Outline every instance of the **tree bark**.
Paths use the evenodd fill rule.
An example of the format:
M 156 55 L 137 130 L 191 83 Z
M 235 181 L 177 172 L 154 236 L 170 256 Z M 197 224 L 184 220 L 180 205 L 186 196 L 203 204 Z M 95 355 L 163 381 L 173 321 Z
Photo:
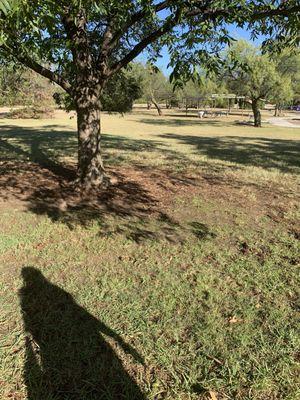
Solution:
M 98 96 L 86 96 L 85 99 L 82 95 L 78 101 L 77 99 L 77 117 L 78 139 L 78 180 L 80 185 L 85 191 L 108 182 L 108 178 L 106 177 L 101 154 L 100 140 L 101 136 L 100 101 Z
M 279 108 L 277 104 L 276 104 L 275 108 L 274 117 L 277 117 L 279 114 Z
M 261 127 L 261 115 L 259 107 L 259 99 L 252 99 L 252 107 L 254 118 L 254 126 L 257 127 Z

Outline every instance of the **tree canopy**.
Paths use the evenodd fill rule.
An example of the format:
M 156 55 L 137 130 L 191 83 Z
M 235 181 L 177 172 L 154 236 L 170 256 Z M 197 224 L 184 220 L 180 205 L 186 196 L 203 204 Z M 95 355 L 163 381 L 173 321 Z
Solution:
M 109 77 L 133 60 L 138 54 L 147 48 L 150 60 L 159 56 L 161 45 L 167 45 L 171 56 L 171 63 L 174 68 L 174 76 L 191 74 L 193 68 L 201 62 L 214 63 L 213 57 L 230 39 L 228 24 L 234 24 L 251 29 L 254 35 L 261 33 L 282 40 L 283 35 L 292 37 L 294 42 L 299 40 L 298 28 L 300 8 L 298 0 L 278 1 L 279 0 L 235 2 L 227 0 L 207 2 L 190 0 L 186 1 L 135 1 L 131 0 L 113 1 L 78 0 L 54 2 L 50 0 L 19 0 L 18 12 L 1 17 L 1 51 L 61 85 L 65 90 L 70 91 L 80 67 L 80 60 L 89 59 L 91 68 L 97 70 L 100 77 Z M 44 63 L 49 64 L 47 69 Z
M 209 1 L 183 0 L 117 0 L 67 0 L 56 1 L 50 0 L 18 0 L 17 12 L 0 12 L 0 51 L 2 57 L 18 61 L 61 86 L 72 98 L 76 105 L 78 121 L 79 139 L 79 181 L 87 186 L 100 184 L 104 178 L 103 166 L 100 154 L 100 95 L 109 79 L 130 63 L 143 51 L 147 51 L 149 60 L 153 62 L 159 57 L 162 46 L 166 46 L 170 54 L 170 66 L 174 68 L 171 77 L 175 81 L 179 79 L 186 80 L 196 73 L 200 63 L 211 70 L 218 64 L 219 58 L 218 54 L 231 40 L 229 29 L 231 25 L 249 29 L 255 35 L 262 34 L 279 44 L 288 40 L 293 45 L 299 43 L 300 0 L 249 0 L 245 1 L 217 0 Z
M 228 49 L 225 58 L 225 75 L 229 89 L 236 94 L 245 96 L 251 103 L 254 115 L 254 120 L 255 126 L 261 126 L 261 119 L 259 105 L 262 101 L 272 101 L 279 105 L 292 99 L 292 94 L 291 77 L 283 74 L 279 72 L 277 63 L 267 54 L 262 54 L 260 49 L 253 46 L 245 41 L 238 41 Z

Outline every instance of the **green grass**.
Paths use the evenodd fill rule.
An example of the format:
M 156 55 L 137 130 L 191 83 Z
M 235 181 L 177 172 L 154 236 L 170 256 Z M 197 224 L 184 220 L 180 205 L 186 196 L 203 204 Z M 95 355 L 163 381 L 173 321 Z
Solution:
M 46 121 L 2 120 L 0 147 L 1 170 L 0 181 L 0 399 L 36 400 L 149 399 L 211 399 L 213 391 L 218 399 L 296 399 L 300 397 L 299 366 L 299 233 L 299 169 L 300 129 L 265 127 L 261 129 L 238 125 L 232 120 L 211 122 L 173 116 L 159 118 L 135 112 L 124 117 L 104 115 L 104 150 L 109 173 L 116 176 L 117 182 L 107 194 L 91 199 L 80 199 L 73 195 L 67 180 L 74 167 L 76 151 L 75 121 L 64 117 Z M 68 207 L 60 207 L 63 199 Z

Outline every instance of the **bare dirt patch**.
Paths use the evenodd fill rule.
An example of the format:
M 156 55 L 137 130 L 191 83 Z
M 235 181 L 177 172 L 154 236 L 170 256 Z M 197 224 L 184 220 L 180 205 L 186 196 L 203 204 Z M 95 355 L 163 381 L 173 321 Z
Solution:
M 9 202 L 21 208 L 28 207 L 31 211 L 52 216 L 56 213 L 75 212 L 81 208 L 85 208 L 87 223 L 89 213 L 99 212 L 99 214 L 108 213 L 112 215 L 123 216 L 141 217 L 157 214 L 163 209 L 168 209 L 171 204 L 173 197 L 180 193 L 196 191 L 196 178 L 188 176 L 178 177 L 163 171 L 152 171 L 147 169 L 121 168 L 108 169 L 109 175 L 114 178 L 114 184 L 107 189 L 100 189 L 84 195 L 74 187 L 75 170 L 62 167 L 60 171 L 52 171 L 33 163 L 11 162 L 1 163 L 0 182 L 0 196 L 3 206 Z
M 42 167 L 34 163 L 6 162 L 1 164 L 0 175 L 0 208 L 4 209 L 11 208 L 30 211 L 39 215 L 46 215 L 54 221 L 62 221 L 72 228 L 77 225 L 86 226 L 97 221 L 103 234 L 124 233 L 136 241 L 152 238 L 166 238 L 172 241 L 182 240 L 182 236 L 186 236 L 186 225 L 197 236 L 208 235 L 211 227 L 218 225 L 236 225 L 238 219 L 244 218 L 244 223 L 254 229 L 258 227 L 258 222 L 265 217 L 269 218 L 271 227 L 285 220 L 285 215 L 296 207 L 296 200 L 274 189 L 244 183 L 233 179 L 191 170 L 178 173 L 168 170 L 146 167 L 118 167 L 107 169 L 114 182 L 108 189 L 101 189 L 85 194 L 80 193 L 73 184 L 76 170 L 65 166 L 52 170 Z

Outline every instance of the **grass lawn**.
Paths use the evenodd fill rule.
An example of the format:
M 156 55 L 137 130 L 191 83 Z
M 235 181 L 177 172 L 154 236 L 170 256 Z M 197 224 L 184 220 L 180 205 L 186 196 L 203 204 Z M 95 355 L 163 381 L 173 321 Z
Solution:
M 62 114 L 51 120 L 0 120 L 0 305 L 0 398 L 20 400 L 207 399 L 300 399 L 299 365 L 300 359 L 299 308 L 300 212 L 299 208 L 300 130 L 268 126 L 258 129 L 237 123 L 234 118 L 210 121 L 176 115 L 157 117 L 150 112 L 136 112 L 125 116 L 103 115 L 103 149 L 108 172 L 114 177 L 113 186 L 90 197 L 82 197 L 72 189 L 76 158 L 76 121 Z

